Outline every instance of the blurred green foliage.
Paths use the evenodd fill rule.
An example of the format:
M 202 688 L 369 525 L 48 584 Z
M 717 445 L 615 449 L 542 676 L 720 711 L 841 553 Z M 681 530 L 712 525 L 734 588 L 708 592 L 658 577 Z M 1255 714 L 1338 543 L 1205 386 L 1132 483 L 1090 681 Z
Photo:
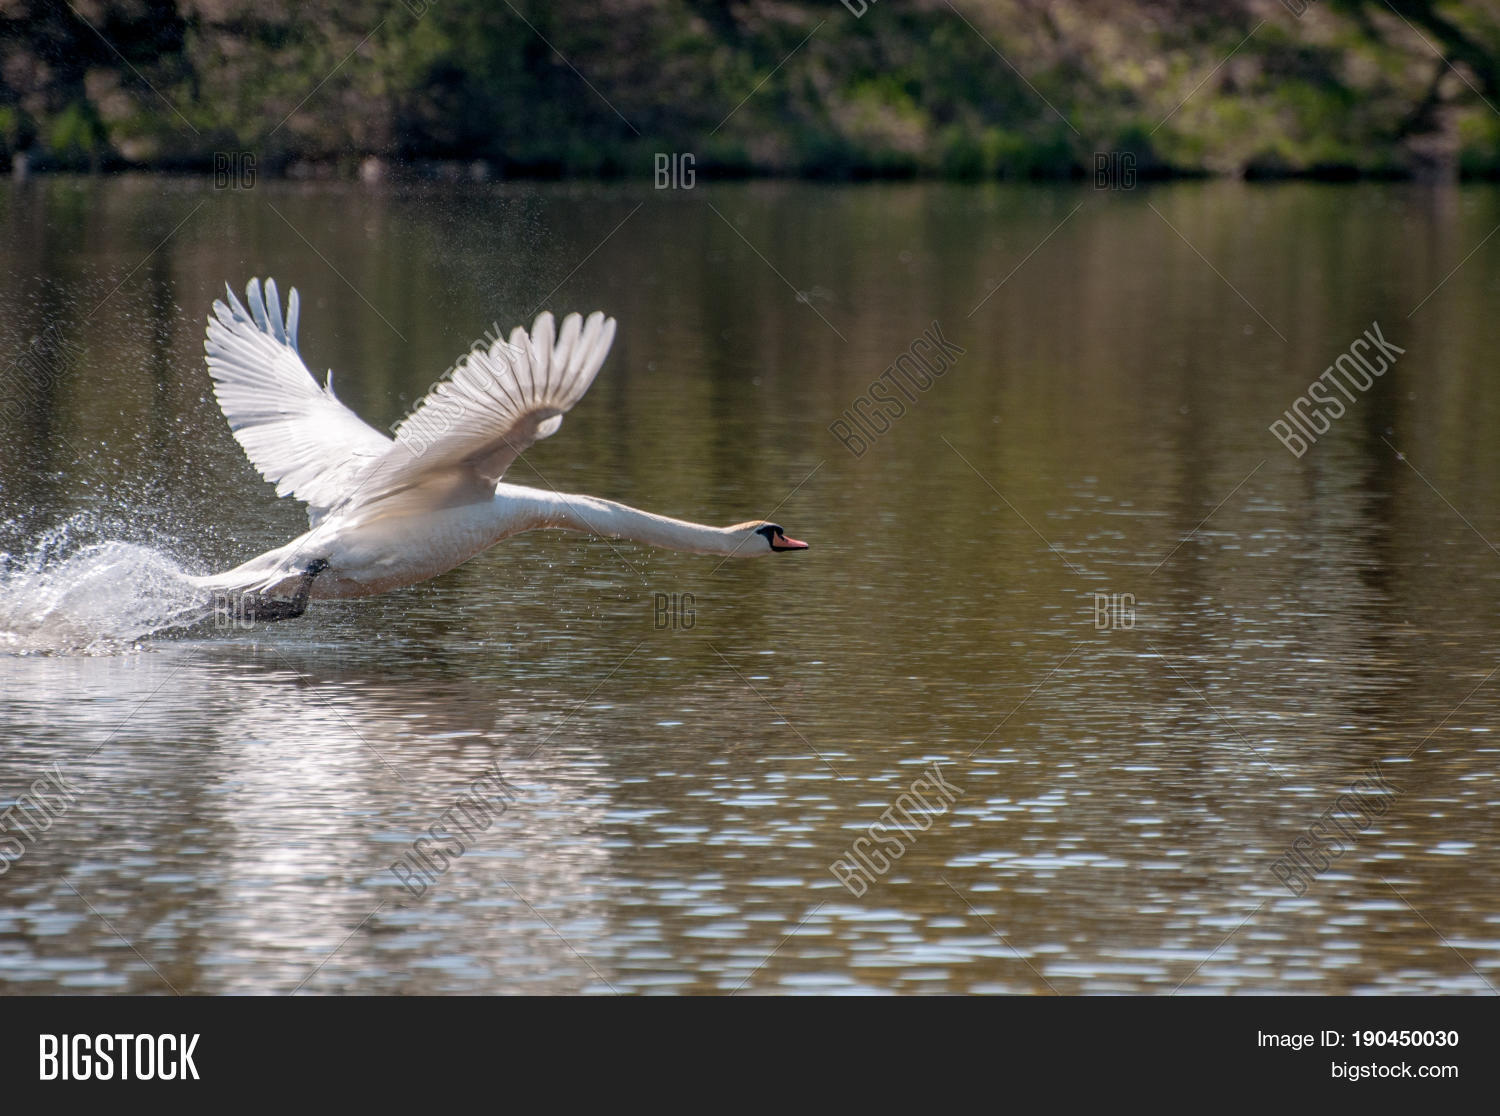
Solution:
M 1142 174 L 1500 175 L 1500 0 L 868 0 L 342 0 L 314 0 L 286 8 L 240 0 L 0 0 L 0 159 L 24 149 L 39 166 L 205 168 L 219 151 L 253 151 L 261 168 L 322 167 L 352 174 L 371 156 L 390 164 L 475 161 L 504 175 L 647 175 L 656 152 L 693 152 L 703 170 L 844 177 L 921 175 L 1014 179 L 1088 174 L 1095 152 L 1132 152 Z

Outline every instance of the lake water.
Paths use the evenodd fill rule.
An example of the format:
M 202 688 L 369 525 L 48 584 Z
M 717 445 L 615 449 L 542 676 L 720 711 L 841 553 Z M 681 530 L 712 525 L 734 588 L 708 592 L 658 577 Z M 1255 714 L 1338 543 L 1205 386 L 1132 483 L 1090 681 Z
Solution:
M 1500 975 L 1500 656 L 1500 236 L 1500 190 L 1198 183 L 1133 188 L 704 183 L 680 192 L 625 185 L 356 186 L 265 182 L 237 192 L 177 178 L 0 182 L 0 341 L 7 408 L 0 412 L 0 684 L 0 805 L 13 805 L 0 884 L 0 988 L 13 993 L 1140 992 L 1492 993 Z M 495 319 L 508 329 L 542 307 L 617 315 L 615 350 L 585 401 L 506 477 L 714 523 L 772 517 L 813 549 L 781 558 L 729 563 L 558 533 L 524 535 L 431 582 L 376 599 L 315 604 L 302 619 L 243 631 L 207 623 L 148 634 L 178 572 L 225 568 L 300 533 L 304 513 L 257 478 L 216 411 L 201 353 L 210 301 L 254 275 L 301 288 L 303 355 L 376 428 L 387 429 Z M 1390 345 L 1384 374 L 1314 407 L 1298 458 L 1268 428 L 1371 328 Z M 503 777 L 482 830 L 405 887 L 391 867 L 486 773 Z M 946 339 L 950 365 L 891 404 L 856 402 L 923 335 Z M 856 455 L 829 427 L 851 408 L 875 417 Z

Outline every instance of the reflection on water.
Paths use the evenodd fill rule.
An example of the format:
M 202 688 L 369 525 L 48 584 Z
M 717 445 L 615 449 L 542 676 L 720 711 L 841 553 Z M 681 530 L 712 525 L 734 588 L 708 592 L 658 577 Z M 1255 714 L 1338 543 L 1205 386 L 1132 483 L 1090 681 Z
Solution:
M 237 195 L 155 180 L 49 181 L 0 188 L 0 345 L 9 365 L 0 428 L 5 614 L 102 626 L 141 594 L 139 570 L 219 569 L 299 533 L 303 516 L 254 477 L 213 406 L 201 360 L 202 319 L 224 280 L 267 274 L 302 289 L 308 364 L 338 369 L 340 396 L 383 429 L 493 320 L 522 321 L 536 305 L 616 313 L 622 331 L 600 381 L 558 436 L 532 450 L 510 479 L 597 494 L 715 523 L 771 515 L 815 549 L 794 559 L 728 563 L 555 534 L 518 538 L 435 581 L 376 600 L 317 604 L 303 620 L 241 632 L 194 626 L 101 654 L 0 657 L 0 807 L 25 804 L 34 780 L 55 769 L 80 790 L 57 818 L 0 850 L 18 858 L 0 878 L 0 986 L 9 991 L 191 992 L 1268 991 L 1488 993 L 1500 967 L 1494 618 L 1500 599 L 1500 384 L 1489 372 L 1499 335 L 1500 254 L 1477 247 L 1500 220 L 1500 191 L 1191 184 L 1109 194 L 1042 187 L 711 185 L 666 198 L 627 187 L 486 186 L 451 192 L 267 185 Z M 1373 321 L 1406 353 L 1298 460 L 1266 430 Z M 856 459 L 826 428 L 935 322 L 964 354 Z M 418 898 L 388 870 L 477 777 L 495 768 L 520 792 Z M 856 896 L 831 869 L 935 762 L 958 792 L 950 809 L 885 848 L 900 854 Z M 1392 787 L 1326 870 L 1293 895 L 1271 867 L 1374 763 Z M 68 523 L 75 539 L 113 545 L 80 575 L 38 557 L 44 538 Z M 663 620 L 656 594 L 693 595 Z

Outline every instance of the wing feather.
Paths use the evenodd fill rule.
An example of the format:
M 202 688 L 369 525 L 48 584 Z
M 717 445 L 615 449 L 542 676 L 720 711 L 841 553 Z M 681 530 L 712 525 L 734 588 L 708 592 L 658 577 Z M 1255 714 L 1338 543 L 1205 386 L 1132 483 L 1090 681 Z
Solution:
M 471 485 L 476 496 L 493 488 L 516 458 L 537 441 L 558 431 L 564 414 L 582 398 L 604 362 L 615 335 L 616 321 L 596 311 L 586 319 L 569 313 L 558 330 L 549 311 L 540 314 L 529 333 L 519 327 L 485 347 L 482 343 L 467 353 L 397 427 L 395 441 L 359 480 L 354 499 L 363 504 L 392 495 L 442 471 L 458 471 Z
M 215 301 L 208 323 L 205 350 L 216 397 L 235 437 L 263 478 L 275 484 L 279 496 L 291 495 L 307 503 L 313 524 L 349 494 L 357 477 L 392 447 L 392 440 L 366 424 L 333 395 L 331 372 L 326 387 L 318 385 L 296 347 L 301 301 L 293 288 L 284 318 L 274 279 L 266 282 L 263 296 L 260 281 L 253 278 L 245 288 L 249 309 L 226 287 L 228 302 Z

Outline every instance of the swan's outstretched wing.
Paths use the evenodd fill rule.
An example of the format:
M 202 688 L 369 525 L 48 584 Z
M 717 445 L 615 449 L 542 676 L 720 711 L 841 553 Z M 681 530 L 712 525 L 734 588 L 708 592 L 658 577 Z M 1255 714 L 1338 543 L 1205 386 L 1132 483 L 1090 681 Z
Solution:
M 556 432 L 566 412 L 585 394 L 607 355 L 616 331 L 616 321 L 596 311 L 584 322 L 577 313 L 566 316 L 556 333 L 551 313 L 540 313 L 530 333 L 519 327 L 487 347 L 477 344 L 396 428 L 396 441 L 358 482 L 355 497 L 359 502 L 373 501 L 410 487 L 439 472 L 457 473 L 479 499 L 492 489 L 515 459 L 537 441 Z
M 278 496 L 292 495 L 308 504 L 313 523 L 351 492 L 356 477 L 392 446 L 392 440 L 366 424 L 334 396 L 330 374 L 327 388 L 318 385 L 296 349 L 300 297 L 292 289 L 284 322 L 274 280 L 267 280 L 263 299 L 259 279 L 252 279 L 246 287 L 249 312 L 227 287 L 229 304 L 216 300 L 208 324 L 205 350 L 217 400 L 236 438 L 265 480 L 275 483 Z

